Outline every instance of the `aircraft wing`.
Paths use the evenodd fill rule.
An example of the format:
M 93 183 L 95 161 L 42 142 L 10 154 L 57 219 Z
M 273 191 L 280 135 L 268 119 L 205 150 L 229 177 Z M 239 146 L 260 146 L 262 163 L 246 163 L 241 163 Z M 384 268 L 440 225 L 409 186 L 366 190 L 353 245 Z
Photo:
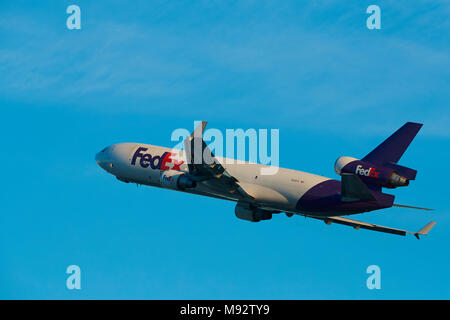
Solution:
M 322 220 L 328 225 L 334 223 L 346 225 L 354 227 L 356 230 L 361 228 L 376 231 L 388 233 L 405 236 L 407 234 L 413 234 L 418 240 L 420 235 L 427 235 L 431 229 L 437 222 L 431 222 L 417 232 L 413 232 L 404 230 L 387 227 L 370 223 L 364 222 L 359 221 L 337 216 L 333 217 L 318 217 L 308 216 L 316 219 Z
M 184 140 L 187 164 L 190 178 L 194 181 L 199 182 L 203 182 L 212 188 L 216 190 L 244 200 L 250 201 L 254 198 L 246 192 L 239 184 L 239 181 L 234 177 L 230 175 L 215 157 L 204 141 L 202 135 L 207 123 L 208 122 L 202 121 L 197 127 L 191 135 Z

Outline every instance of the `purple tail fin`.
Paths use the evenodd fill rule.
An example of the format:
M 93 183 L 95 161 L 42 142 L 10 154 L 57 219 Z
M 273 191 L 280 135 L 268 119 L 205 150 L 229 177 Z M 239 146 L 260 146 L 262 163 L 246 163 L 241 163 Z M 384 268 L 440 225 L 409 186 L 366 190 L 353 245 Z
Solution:
M 379 165 L 384 165 L 389 163 L 394 164 L 398 162 L 422 126 L 423 125 L 419 123 L 408 122 L 404 125 L 378 146 L 361 160 L 365 161 Z

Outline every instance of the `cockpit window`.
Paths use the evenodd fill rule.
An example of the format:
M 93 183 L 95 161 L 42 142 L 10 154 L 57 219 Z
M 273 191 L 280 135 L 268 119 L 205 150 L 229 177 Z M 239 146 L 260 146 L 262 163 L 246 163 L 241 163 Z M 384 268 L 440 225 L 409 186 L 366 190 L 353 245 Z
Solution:
M 106 151 L 108 147 L 106 147 L 100 152 L 105 152 Z

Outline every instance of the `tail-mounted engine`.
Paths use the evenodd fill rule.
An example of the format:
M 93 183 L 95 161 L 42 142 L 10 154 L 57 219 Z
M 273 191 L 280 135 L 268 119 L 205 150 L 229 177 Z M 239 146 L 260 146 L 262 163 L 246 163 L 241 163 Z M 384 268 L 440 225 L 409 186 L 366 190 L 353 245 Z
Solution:
M 361 160 L 350 157 L 341 157 L 336 160 L 335 167 L 335 171 L 341 176 L 343 173 L 356 175 L 365 183 L 380 187 L 394 188 L 408 185 L 410 180 L 414 180 L 417 174 L 416 170 L 406 167 L 397 164 L 408 147 L 423 125 L 419 123 L 408 122 L 399 129 L 370 152 Z
M 335 163 L 335 170 L 338 175 L 345 173 L 349 173 L 357 175 L 363 182 L 380 187 L 394 188 L 408 185 L 410 180 L 414 180 L 418 171 L 405 167 L 401 166 L 395 163 L 389 162 L 382 165 L 374 165 L 368 162 L 362 161 L 358 159 L 350 157 L 339 157 Z
M 161 171 L 160 176 L 160 182 L 161 186 L 166 188 L 178 190 L 181 190 L 189 188 L 195 188 L 196 186 L 196 182 L 191 180 L 185 173 L 180 172 L 172 170 L 169 170 L 165 171 Z
M 251 206 L 250 204 L 244 203 L 238 203 L 235 208 L 235 214 L 237 218 L 253 222 L 258 222 L 262 220 L 268 220 L 272 219 L 272 212 Z

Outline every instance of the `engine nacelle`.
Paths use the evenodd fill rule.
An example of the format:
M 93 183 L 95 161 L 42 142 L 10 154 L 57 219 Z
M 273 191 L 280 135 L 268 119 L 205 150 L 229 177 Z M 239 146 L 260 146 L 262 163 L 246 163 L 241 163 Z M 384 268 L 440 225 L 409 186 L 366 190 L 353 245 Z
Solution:
M 191 180 L 185 173 L 180 172 L 173 170 L 169 170 L 165 171 L 161 171 L 160 176 L 160 182 L 161 186 L 167 188 L 172 189 L 181 190 L 189 188 L 195 188 L 196 186 L 196 182 Z
M 409 185 L 409 180 L 415 178 L 416 171 L 393 163 L 388 163 L 382 166 L 377 166 L 367 162 L 351 157 L 339 157 L 335 163 L 335 170 L 338 175 L 342 175 L 344 173 L 356 174 L 363 182 L 377 186 L 389 188 L 394 188 Z M 400 175 L 403 173 L 404 171 L 404 175 Z
M 270 220 L 272 217 L 272 212 L 267 211 L 262 209 L 256 208 L 253 207 L 248 204 L 244 203 L 238 203 L 235 208 L 235 214 L 237 218 L 253 222 L 258 222 L 262 220 Z

